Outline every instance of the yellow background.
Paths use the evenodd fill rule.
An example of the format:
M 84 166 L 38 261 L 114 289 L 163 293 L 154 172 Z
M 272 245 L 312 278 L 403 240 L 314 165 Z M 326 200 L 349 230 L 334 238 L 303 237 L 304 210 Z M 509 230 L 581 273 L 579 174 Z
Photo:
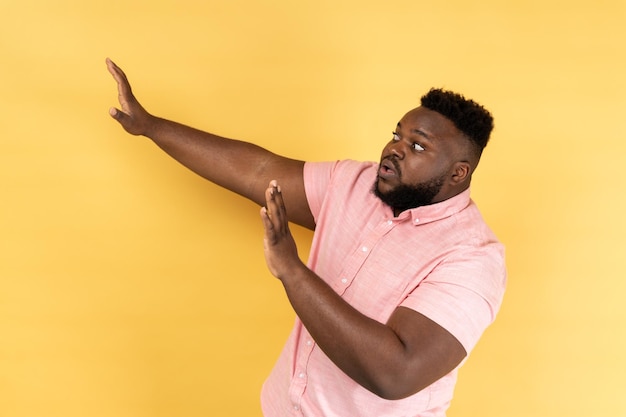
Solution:
M 614 0 L 592 2 L 547 0 L 463 2 L 387 1 L 154 1 L 2 0 L 0 11 L 0 417 L 149 416 L 260 416 L 258 393 L 289 331 L 294 316 L 278 283 L 267 273 L 262 254 L 261 229 L 257 207 L 198 178 L 161 153 L 148 139 L 127 136 L 106 113 L 116 102 L 115 86 L 103 63 L 108 55 L 124 68 L 144 105 L 156 114 L 229 136 L 246 139 L 292 157 L 313 160 L 347 158 L 376 160 L 398 119 L 432 86 L 455 89 L 487 106 L 495 116 L 496 128 L 474 180 L 473 195 L 494 230 L 508 248 L 509 287 L 501 313 L 462 370 L 449 417 L 553 417 L 626 416 L 626 334 L 625 197 L 622 177 L 626 160 L 626 45 L 626 1 Z M 301 255 L 306 258 L 310 233 L 296 229 Z

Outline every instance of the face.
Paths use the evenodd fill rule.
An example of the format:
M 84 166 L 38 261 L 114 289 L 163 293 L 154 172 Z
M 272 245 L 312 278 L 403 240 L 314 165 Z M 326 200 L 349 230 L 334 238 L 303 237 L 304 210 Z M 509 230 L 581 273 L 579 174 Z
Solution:
M 398 123 L 391 140 L 382 151 L 378 175 L 374 189 L 375 194 L 385 203 L 392 207 L 396 215 L 407 209 L 439 202 L 456 195 L 468 186 L 463 182 L 470 179 L 458 177 L 465 168 L 469 174 L 469 168 L 463 158 L 464 138 L 451 121 L 440 114 L 423 107 L 418 107 L 405 115 Z

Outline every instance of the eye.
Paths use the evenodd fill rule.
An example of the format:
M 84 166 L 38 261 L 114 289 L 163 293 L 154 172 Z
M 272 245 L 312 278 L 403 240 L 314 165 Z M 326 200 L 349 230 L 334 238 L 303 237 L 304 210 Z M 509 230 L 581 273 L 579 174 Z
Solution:
M 420 152 L 425 150 L 426 149 L 419 144 L 420 143 L 415 142 L 412 144 L 412 148 L 417 151 L 421 151 Z
M 398 141 L 400 140 L 400 136 L 395 132 L 392 132 L 392 141 Z

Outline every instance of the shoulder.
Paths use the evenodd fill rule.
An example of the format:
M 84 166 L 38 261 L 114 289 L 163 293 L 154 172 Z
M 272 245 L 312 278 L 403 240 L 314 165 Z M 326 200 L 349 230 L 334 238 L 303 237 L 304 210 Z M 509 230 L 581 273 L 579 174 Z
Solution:
M 331 200 L 335 201 L 337 200 L 350 199 L 352 195 L 368 195 L 376 175 L 377 164 L 373 162 L 363 162 L 351 160 L 341 160 L 330 162 L 309 162 L 305 163 L 303 172 L 305 192 L 312 212 L 316 218 L 325 201 Z
M 334 177 L 339 176 L 358 176 L 369 171 L 375 170 L 378 164 L 374 162 L 368 161 L 342 160 L 336 160 L 338 161 L 316 162 L 306 162 L 304 166 L 304 173 L 305 183 L 312 180 L 326 179 L 330 180 Z

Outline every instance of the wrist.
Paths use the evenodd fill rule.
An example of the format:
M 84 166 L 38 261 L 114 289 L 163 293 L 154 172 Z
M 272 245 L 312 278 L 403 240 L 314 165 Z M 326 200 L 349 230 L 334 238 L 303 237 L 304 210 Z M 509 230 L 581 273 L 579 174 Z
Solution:
M 306 278 L 307 275 L 311 273 L 307 266 L 298 258 L 297 258 L 285 265 L 276 276 L 283 284 L 285 286 L 292 285 L 297 283 Z
M 163 131 L 162 126 L 166 121 L 166 120 L 156 116 L 146 113 L 146 116 L 144 126 L 144 131 L 143 136 L 154 140 L 159 131 Z

